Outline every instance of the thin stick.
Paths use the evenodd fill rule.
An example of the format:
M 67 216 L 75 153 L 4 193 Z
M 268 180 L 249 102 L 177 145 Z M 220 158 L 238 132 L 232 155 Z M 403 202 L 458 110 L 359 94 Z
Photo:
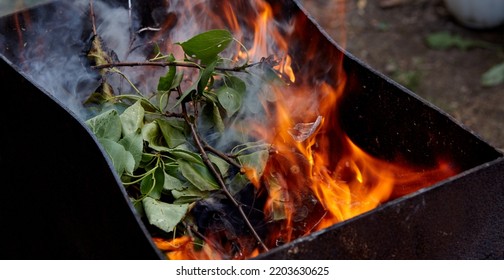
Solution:
M 95 19 L 93 3 L 93 0 L 90 0 L 89 4 L 90 8 L 90 15 L 92 23 L 92 28 L 93 34 L 96 38 L 97 34 L 97 32 Z
M 257 241 L 265 251 L 270 251 L 267 247 L 256 232 L 247 216 L 243 210 L 242 206 L 232 195 L 227 188 L 222 176 L 218 170 L 214 166 L 210 160 L 205 150 L 204 146 L 200 137 L 198 133 L 195 125 L 190 119 L 188 115 L 187 110 L 184 103 L 182 103 L 182 111 L 184 118 L 186 122 L 190 127 L 193 138 L 204 162 L 207 167 L 212 173 L 216 179 L 218 184 L 222 189 L 228 198 L 239 211 L 247 226 Z M 183 95 L 180 87 L 177 87 L 179 95 Z
M 204 66 L 189 62 L 170 62 L 168 61 L 164 62 L 160 62 L 147 61 L 143 62 L 116 62 L 107 64 L 103 64 L 92 67 L 95 69 L 100 69 L 118 67 L 125 67 L 146 66 L 153 66 L 162 67 L 175 66 L 193 68 L 206 68 Z M 248 68 L 259 64 L 263 62 L 256 62 L 258 63 L 247 64 L 239 66 L 229 68 L 223 67 L 215 67 L 215 70 L 222 71 L 238 72 L 242 71 L 247 68 Z
M 231 158 L 227 155 L 211 146 L 206 143 L 204 143 L 203 146 L 204 149 L 218 156 L 230 164 L 236 167 L 241 170 L 242 168 L 242 166 L 237 162 Z

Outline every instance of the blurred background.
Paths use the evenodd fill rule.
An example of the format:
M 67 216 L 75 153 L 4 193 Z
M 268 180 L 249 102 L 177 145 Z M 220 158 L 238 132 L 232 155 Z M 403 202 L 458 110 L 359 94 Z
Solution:
M 418 95 L 452 116 L 460 123 L 496 148 L 504 150 L 504 0 L 328 0 L 298 0 L 308 12 L 329 35 L 356 57 L 370 66 L 408 88 Z M 481 12 L 477 11 L 478 7 L 454 7 L 452 2 L 481 3 L 488 5 L 481 7 Z M 340 11 L 343 4 L 345 12 Z M 341 35 L 346 32 L 346 37 Z M 341 17 L 345 19 L 343 24 Z

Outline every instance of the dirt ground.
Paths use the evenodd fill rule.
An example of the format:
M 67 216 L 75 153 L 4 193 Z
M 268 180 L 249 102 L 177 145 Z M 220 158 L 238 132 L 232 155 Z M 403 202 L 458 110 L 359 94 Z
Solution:
M 492 67 L 504 61 L 504 26 L 487 30 L 479 30 L 469 29 L 459 24 L 449 13 L 441 0 L 300 0 L 302 4 L 331 37 L 340 42 L 343 28 L 338 19 L 338 5 L 345 1 L 346 19 L 346 48 L 359 59 L 410 89 L 418 95 L 454 117 L 460 123 L 496 148 L 504 149 L 504 83 L 490 87 L 481 86 L 481 75 Z M 428 35 L 443 31 L 448 31 L 465 39 L 486 41 L 495 44 L 498 48 L 471 48 L 467 50 L 452 48 L 445 50 L 434 49 L 425 42 Z M 388 3 L 393 3 L 388 7 L 383 7 Z

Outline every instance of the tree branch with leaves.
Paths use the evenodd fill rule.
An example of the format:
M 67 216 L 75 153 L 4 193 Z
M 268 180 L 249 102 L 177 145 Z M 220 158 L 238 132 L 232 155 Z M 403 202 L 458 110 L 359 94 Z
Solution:
M 103 62 L 94 66 L 101 71 L 115 72 L 127 79 L 116 67 L 129 66 L 160 66 L 168 68 L 166 74 L 160 77 L 156 90 L 150 98 L 139 93 L 116 95 L 93 93 L 92 97 L 96 107 L 101 112 L 86 122 L 110 158 L 137 211 L 145 217 L 150 224 L 165 233 L 175 236 L 197 230 L 191 220 L 191 210 L 198 201 L 206 199 L 214 193 L 222 192 L 237 210 L 249 231 L 263 251 L 268 250 L 243 209 L 243 204 L 234 198 L 235 191 L 251 183 L 244 174 L 246 170 L 254 169 L 254 174 L 261 175 L 268 159 L 269 147 L 263 143 L 247 142 L 239 144 L 228 153 L 221 151 L 210 145 L 204 140 L 197 126 L 198 122 L 210 123 L 214 133 L 224 133 L 227 124 L 232 123 L 242 105 L 248 84 L 231 72 L 246 73 L 248 68 L 265 63 L 265 58 L 257 63 L 249 63 L 248 58 L 242 65 L 229 67 L 219 55 L 233 42 L 237 42 L 227 30 L 210 30 L 178 44 L 184 51 L 184 60 L 176 60 L 173 54 L 163 54 L 158 50 L 153 61 L 133 63 Z M 192 67 L 197 73 L 195 77 L 189 77 L 192 83 L 182 85 L 186 73 L 178 69 Z M 191 223 L 191 229 L 184 227 Z M 232 183 L 233 190 L 228 189 Z

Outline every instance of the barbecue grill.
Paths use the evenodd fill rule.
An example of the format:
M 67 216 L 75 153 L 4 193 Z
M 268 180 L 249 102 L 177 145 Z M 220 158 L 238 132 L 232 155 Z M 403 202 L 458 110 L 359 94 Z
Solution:
M 427 166 L 433 162 L 437 153 L 447 155 L 461 170 L 457 175 L 415 192 L 384 204 L 371 211 L 273 249 L 256 257 L 262 259 L 504 259 L 504 155 L 442 111 L 370 67 L 339 47 L 306 12 L 297 1 L 271 0 L 276 20 L 292 22 L 295 29 L 289 40 L 292 53 L 301 55 L 314 44 L 321 49 L 327 63 L 343 58 L 343 68 L 348 77 L 343 101 L 337 116 L 344 130 L 355 143 L 375 157 L 387 160 L 400 153 L 405 160 Z M 4 198 L 0 208 L 0 220 L 3 226 L 0 244 L 0 256 L 5 259 L 164 259 L 163 254 L 153 245 L 150 235 L 135 211 L 103 150 L 77 114 L 55 96 L 56 88 L 47 88 L 44 81 L 38 80 L 23 69 L 25 62 L 16 55 L 26 46 L 8 43 L 10 38 L 18 38 L 14 15 L 8 15 L 0 20 L 0 57 L 0 72 L 5 90 L 0 127 L 3 133 L 0 150 L 0 166 Z M 36 17 L 42 11 L 51 11 L 63 21 L 72 16 L 72 4 L 57 1 L 20 12 Z M 143 22 L 154 22 L 154 12 L 161 1 L 148 1 L 139 5 Z M 67 46 L 80 51 L 87 39 L 78 37 L 82 43 Z M 108 1 L 113 5 L 125 5 L 124 1 Z M 329 68 L 318 66 L 322 72 Z M 85 75 L 94 76 L 84 70 Z

